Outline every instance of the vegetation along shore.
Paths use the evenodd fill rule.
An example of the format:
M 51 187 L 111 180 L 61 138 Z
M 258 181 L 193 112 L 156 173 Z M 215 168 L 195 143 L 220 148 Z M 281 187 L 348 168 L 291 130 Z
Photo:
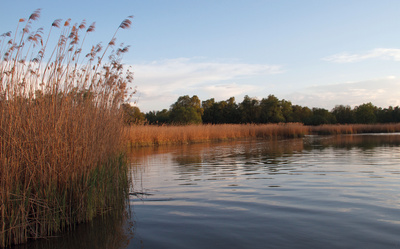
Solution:
M 309 134 L 316 134 L 321 135 L 400 132 L 400 107 L 379 108 L 370 103 L 363 104 L 352 108 L 348 106 L 338 105 L 330 111 L 322 108 L 311 108 L 294 105 L 288 100 L 280 100 L 271 94 L 260 101 L 256 98 L 245 96 L 243 101 L 237 105 L 234 96 L 225 101 L 217 102 L 213 99 L 202 101 L 195 95 L 191 97 L 186 95 L 180 97 L 170 108 L 159 111 L 151 111 L 147 113 L 142 113 L 139 108 L 126 103 L 122 105 L 124 116 L 124 121 L 127 126 L 125 130 L 125 135 L 132 147 L 169 144 L 192 143 L 242 138 L 284 138 L 299 137 Z
M 111 210 L 124 210 L 129 183 L 126 159 L 122 153 L 123 125 L 120 107 L 127 94 L 127 85 L 133 80 L 130 72 L 123 69 L 121 59 L 127 47 L 115 47 L 115 34 L 104 50 L 100 44 L 94 46 L 84 55 L 82 49 L 85 37 L 95 30 L 94 23 L 88 26 L 85 21 L 72 25 L 70 20 L 63 21 L 59 20 L 54 21 L 47 36 L 43 35 L 42 29 L 32 30 L 33 23 L 40 18 L 40 9 L 36 11 L 26 19 L 19 20 L 15 34 L 11 32 L 4 33 L 0 38 L 0 198 L 0 247 L 5 247 L 26 242 L 30 239 L 45 238 L 61 231 L 73 228 L 78 223 L 88 221 Z M 123 21 L 117 30 L 129 28 L 131 21 L 129 17 Z M 48 46 L 49 39 L 54 39 L 52 33 L 56 33 L 55 47 Z M 109 62 L 103 63 L 104 56 L 109 57 Z
M 243 138 L 258 138 L 267 139 L 290 138 L 301 137 L 305 135 L 328 135 L 349 134 L 372 133 L 385 133 L 400 132 L 400 123 L 386 124 L 356 124 L 342 125 L 338 124 L 334 125 L 307 126 L 300 123 L 281 123 L 277 124 L 222 124 L 212 125 L 208 124 L 202 125 L 164 125 L 160 126 L 152 125 L 134 125 L 125 127 L 125 135 L 131 147 L 153 146 L 173 144 L 182 144 L 215 141 L 231 140 Z

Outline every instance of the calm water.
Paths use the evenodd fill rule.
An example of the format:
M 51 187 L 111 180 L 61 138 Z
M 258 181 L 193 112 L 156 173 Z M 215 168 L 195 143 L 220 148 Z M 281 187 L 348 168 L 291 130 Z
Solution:
M 400 248 L 400 134 L 382 135 L 365 135 L 330 137 L 310 136 L 302 139 L 273 141 L 242 141 L 238 142 L 151 148 L 132 151 L 130 155 L 133 175 L 135 182 L 130 201 L 131 217 L 112 218 L 81 227 L 81 231 L 55 240 L 32 244 L 37 248 L 229 248 Z

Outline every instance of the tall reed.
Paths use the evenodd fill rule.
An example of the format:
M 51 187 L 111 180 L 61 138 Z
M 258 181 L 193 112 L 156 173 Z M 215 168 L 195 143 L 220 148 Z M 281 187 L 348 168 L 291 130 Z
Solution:
M 300 137 L 310 134 L 326 135 L 347 134 L 372 133 L 383 133 L 400 132 L 400 123 L 390 124 L 360 124 L 336 125 L 306 126 L 300 123 L 283 123 L 279 124 L 231 124 L 209 125 L 188 125 L 184 126 L 176 125 L 165 126 L 147 125 L 137 125 L 125 127 L 124 135 L 128 141 L 131 147 L 138 147 L 159 145 L 172 144 L 181 144 L 220 140 L 225 140 L 241 138 L 289 138 Z
M 241 125 L 237 124 L 207 125 L 168 126 L 139 125 L 126 127 L 125 131 L 125 135 L 129 141 L 132 147 L 171 144 L 179 144 L 201 142 L 207 141 L 222 140 L 253 137 L 254 138 L 277 138 L 300 137 L 309 133 L 309 128 L 299 123 L 288 123 L 286 124 L 265 124 L 261 125 L 249 124 L 245 124 Z
M 20 19 L 15 34 L 5 33 L 0 37 L 0 220 L 0 248 L 25 242 L 29 239 L 43 238 L 61 230 L 72 228 L 76 223 L 87 221 L 124 201 L 128 184 L 125 159 L 121 154 L 122 122 L 119 106 L 127 95 L 127 84 L 133 80 L 129 69 L 125 72 L 121 63 L 123 53 L 127 51 L 127 47 L 115 47 L 115 33 L 104 51 L 100 44 L 93 46 L 85 56 L 80 57 L 86 35 L 95 30 L 93 24 L 86 28 L 86 22 L 72 25 L 69 19 L 63 23 L 59 20 L 54 21 L 47 37 L 43 37 L 43 29 L 31 31 L 32 24 L 40 17 L 40 8 L 26 19 Z M 60 28 L 55 47 L 47 51 L 53 28 Z M 129 28 L 131 21 L 129 17 L 123 21 L 117 30 Z M 103 63 L 103 57 L 109 54 L 109 63 Z M 113 48 L 113 52 L 107 53 L 108 48 Z
M 339 124 L 335 125 L 331 125 L 311 126 L 310 128 L 312 133 L 323 135 L 347 134 L 373 133 L 385 133 L 400 132 L 400 123 L 389 123 L 387 124 L 351 124 L 343 125 Z

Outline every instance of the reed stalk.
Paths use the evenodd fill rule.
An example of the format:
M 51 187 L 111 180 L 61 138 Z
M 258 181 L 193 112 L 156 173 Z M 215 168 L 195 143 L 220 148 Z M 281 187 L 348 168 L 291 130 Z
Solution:
M 124 71 L 121 62 L 122 56 L 127 48 L 114 48 L 115 36 L 109 46 L 115 50 L 110 54 L 108 63 L 102 63 L 100 58 L 95 62 L 102 46 L 93 46 L 91 50 L 81 61 L 77 60 L 82 52 L 82 46 L 79 42 L 80 32 L 90 33 L 95 29 L 92 25 L 85 31 L 85 23 L 71 25 L 68 19 L 62 28 L 58 19 L 50 27 L 61 29 L 57 44 L 50 50 L 51 55 L 46 57 L 47 42 L 50 36 L 43 42 L 41 29 L 31 31 L 32 24 L 40 17 L 40 10 L 36 10 L 28 19 L 20 19 L 14 39 L 9 31 L 0 37 L 0 167 L 0 247 L 5 247 L 26 242 L 30 239 L 44 238 L 60 231 L 73 228 L 77 223 L 88 221 L 94 217 L 103 214 L 125 200 L 128 186 L 127 167 L 124 157 L 121 153 L 123 129 L 120 108 L 128 93 L 127 85 L 133 80 L 130 71 Z M 127 18 L 116 30 L 128 28 L 131 22 Z M 18 38 L 18 26 L 24 27 Z

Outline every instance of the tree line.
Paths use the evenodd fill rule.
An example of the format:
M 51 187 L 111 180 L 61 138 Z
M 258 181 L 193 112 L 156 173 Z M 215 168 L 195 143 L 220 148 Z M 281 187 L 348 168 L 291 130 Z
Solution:
M 347 105 L 337 105 L 331 111 L 323 108 L 312 108 L 295 105 L 284 99 L 281 100 L 273 95 L 261 99 L 245 96 L 242 102 L 237 104 L 234 97 L 221 101 L 217 101 L 213 98 L 202 101 L 195 95 L 191 97 L 187 95 L 179 97 L 177 101 L 168 109 L 164 109 L 160 111 L 151 111 L 147 113 L 142 113 L 139 108 L 125 103 L 122 107 L 124 111 L 125 123 L 130 124 L 141 123 L 145 122 L 151 124 L 230 124 L 253 123 L 263 124 L 266 123 L 275 123 L 298 122 L 308 125 L 337 124 L 358 124 L 391 123 L 400 122 L 400 110 L 399 106 L 394 107 L 382 108 L 375 106 L 371 102 L 362 104 L 353 108 Z

